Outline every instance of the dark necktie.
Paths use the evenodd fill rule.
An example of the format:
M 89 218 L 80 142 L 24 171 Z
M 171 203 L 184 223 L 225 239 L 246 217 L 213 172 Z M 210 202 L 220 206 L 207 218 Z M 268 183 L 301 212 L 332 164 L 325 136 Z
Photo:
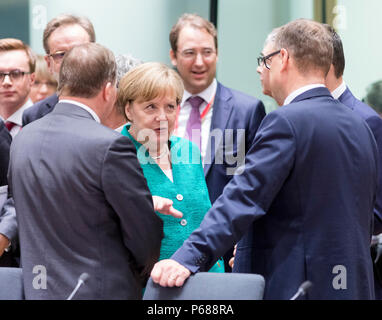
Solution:
M 194 143 L 201 149 L 201 124 L 200 109 L 200 105 L 203 103 L 204 99 L 198 96 L 194 96 L 196 97 L 190 97 L 188 100 L 192 107 L 192 108 L 187 124 L 186 130 L 187 138 Z
M 7 126 L 8 131 L 12 131 L 10 130 L 16 125 L 15 123 L 10 121 L 6 121 L 5 124 L 6 128 Z

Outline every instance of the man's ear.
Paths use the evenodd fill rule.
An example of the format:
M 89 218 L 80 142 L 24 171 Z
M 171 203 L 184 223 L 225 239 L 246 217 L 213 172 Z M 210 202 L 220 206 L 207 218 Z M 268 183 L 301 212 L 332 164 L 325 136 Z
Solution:
M 177 67 L 177 59 L 176 54 L 171 48 L 170 50 L 170 58 L 171 62 L 174 67 Z
M 109 100 L 115 100 L 116 96 L 115 91 L 116 93 L 116 90 L 115 85 L 109 82 L 107 82 L 103 89 L 103 99 L 107 102 L 111 101 Z M 114 103 L 116 101 L 112 102 Z
M 52 75 L 53 73 L 53 68 L 52 70 L 51 60 L 49 56 L 47 54 L 46 56 L 45 54 L 44 59 L 46 62 L 48 67 L 48 71 L 49 70 Z
M 30 74 L 30 85 L 32 86 L 34 84 L 35 80 L 35 73 L 31 73 L 33 74 Z
M 289 62 L 290 55 L 289 57 L 289 52 L 285 49 L 281 49 L 280 53 L 281 57 L 281 71 L 285 71 L 290 61 Z

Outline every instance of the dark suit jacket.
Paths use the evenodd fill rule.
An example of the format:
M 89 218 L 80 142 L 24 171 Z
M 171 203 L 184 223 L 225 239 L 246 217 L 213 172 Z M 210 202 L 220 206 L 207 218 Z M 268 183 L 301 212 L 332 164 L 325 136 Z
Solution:
M 255 141 L 247 155 L 245 172 L 234 177 L 206 215 L 201 225 L 172 257 L 194 272 L 207 270 L 226 249 L 246 234 L 245 246 L 239 246 L 236 256 L 234 271 L 262 274 L 265 278 L 265 299 L 290 299 L 303 281 L 310 280 L 314 285 L 307 297 L 311 299 L 374 299 L 373 269 L 370 253 L 373 213 L 377 184 L 377 147 L 371 131 L 364 121 L 345 106 L 334 99 L 326 88 L 316 88 L 301 94 L 289 105 L 280 108 L 265 117 L 256 135 Z M 347 290 L 337 290 L 339 282 L 337 266 L 344 266 L 347 274 L 339 274 Z
M 226 87 L 218 83 L 217 90 L 213 107 L 213 113 L 210 132 L 217 139 L 211 139 L 207 149 L 207 153 L 204 168 L 205 175 L 210 197 L 212 204 L 220 196 L 225 186 L 232 178 L 233 174 L 226 171 L 242 165 L 246 154 L 253 142 L 254 137 L 261 122 L 265 115 L 265 109 L 263 104 L 260 100 L 235 90 Z M 238 154 L 241 159 L 235 160 Z M 237 131 L 242 129 L 242 133 Z
M 379 152 L 379 173 L 378 177 L 379 187 L 377 193 L 376 204 L 374 210 L 374 234 L 382 233 L 382 118 L 369 106 L 354 97 L 349 88 L 347 88 L 345 92 L 339 97 L 339 101 L 350 108 L 363 119 L 364 119 L 369 126 L 372 132 L 377 143 L 378 148 Z
M 152 198 L 136 156 L 136 149 L 130 140 L 116 132 L 97 123 L 87 111 L 71 104 L 59 103 L 52 113 L 28 125 L 17 135 L 12 144 L 10 162 L 9 185 L 13 192 L 17 214 L 23 271 L 25 295 L 27 299 L 66 299 L 74 288 L 81 273 L 86 272 L 91 276 L 77 294 L 75 298 L 88 299 L 140 299 L 142 294 L 142 279 L 147 276 L 158 258 L 163 235 L 161 219 L 154 212 Z M 46 289 L 36 289 L 36 275 L 40 276 L 45 268 L 48 279 Z
M 11 240 L 14 248 L 16 248 L 17 236 L 17 228 L 16 215 L 12 199 L 8 199 L 8 200 L 3 207 L 0 203 L 0 233 L 4 235 Z M 8 130 L 0 119 L 0 187 L 8 185 L 7 178 L 9 159 L 10 146 L 12 141 L 11 135 L 10 135 Z M 14 259 L 19 255 L 12 250 L 12 252 L 4 252 L 0 259 L 0 267 L 16 267 L 18 262 Z
M 9 160 L 9 152 L 12 139 L 10 134 L 6 127 L 5 128 L 4 122 L 0 120 L 0 186 L 8 185 L 7 180 L 7 176 Z
M 49 113 L 52 112 L 55 106 L 58 102 L 58 97 L 56 93 L 36 103 L 32 106 L 24 111 L 22 118 L 23 127 L 24 126 L 34 121 L 43 117 Z

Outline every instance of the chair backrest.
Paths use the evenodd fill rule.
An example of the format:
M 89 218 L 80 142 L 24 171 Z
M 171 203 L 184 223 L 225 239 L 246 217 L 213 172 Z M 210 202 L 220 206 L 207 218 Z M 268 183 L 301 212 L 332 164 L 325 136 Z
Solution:
M 265 282 L 264 278 L 260 275 L 254 274 L 226 273 L 220 273 L 203 272 L 192 275 L 181 288 L 176 287 L 170 288 L 166 287 L 162 287 L 154 283 L 150 277 L 146 287 L 143 299 L 146 300 L 262 300 L 264 292 Z
M 24 300 L 23 279 L 22 272 L 22 268 L 14 268 L 0 267 L 0 300 Z

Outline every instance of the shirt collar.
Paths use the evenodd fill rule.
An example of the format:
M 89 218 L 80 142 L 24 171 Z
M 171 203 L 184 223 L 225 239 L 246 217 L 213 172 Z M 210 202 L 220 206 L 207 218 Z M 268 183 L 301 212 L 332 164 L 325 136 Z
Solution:
M 197 94 L 192 94 L 186 90 L 184 90 L 184 92 L 181 105 L 183 106 L 185 101 L 192 96 L 198 96 L 202 98 L 208 103 L 212 100 L 215 95 L 217 87 L 217 81 L 215 77 L 212 82 L 206 89 L 201 92 Z
M 285 100 L 283 105 L 287 105 L 291 103 L 294 99 L 303 93 L 309 90 L 320 87 L 326 87 L 322 84 L 312 84 L 310 85 L 304 86 L 292 92 Z
M 341 85 L 338 87 L 332 92 L 331 91 L 332 96 L 336 99 L 339 99 L 346 90 L 347 88 L 346 83 L 343 81 Z
M 73 104 L 84 109 L 91 114 L 95 121 L 99 123 L 101 123 L 100 119 L 94 110 L 89 107 L 86 105 L 74 100 L 66 99 L 62 99 L 64 100 L 59 100 L 59 102 L 68 103 Z
M 29 99 L 28 99 L 25 104 L 21 107 L 7 119 L 5 119 L 5 121 L 9 121 L 21 127 L 22 125 L 22 116 L 24 111 L 28 108 L 33 105 L 33 102 Z

